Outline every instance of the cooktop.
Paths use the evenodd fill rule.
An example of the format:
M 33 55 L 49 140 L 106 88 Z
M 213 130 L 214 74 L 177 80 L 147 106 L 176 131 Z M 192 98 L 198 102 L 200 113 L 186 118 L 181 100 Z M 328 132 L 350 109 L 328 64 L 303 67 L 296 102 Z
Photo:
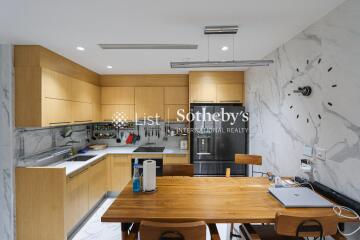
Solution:
M 165 148 L 166 147 L 140 147 L 136 148 L 133 152 L 163 152 Z

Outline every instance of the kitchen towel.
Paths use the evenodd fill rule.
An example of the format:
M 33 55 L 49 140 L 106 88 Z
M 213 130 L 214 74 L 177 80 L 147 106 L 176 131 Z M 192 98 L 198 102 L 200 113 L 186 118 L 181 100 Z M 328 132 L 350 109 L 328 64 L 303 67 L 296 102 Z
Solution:
M 145 160 L 143 163 L 143 190 L 144 192 L 148 192 L 155 191 L 156 189 L 156 161 L 152 160 Z

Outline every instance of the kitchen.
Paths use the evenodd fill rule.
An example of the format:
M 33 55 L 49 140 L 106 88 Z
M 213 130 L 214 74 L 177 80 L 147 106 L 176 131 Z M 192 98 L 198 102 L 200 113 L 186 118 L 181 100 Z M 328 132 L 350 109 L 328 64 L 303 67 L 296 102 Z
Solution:
M 82 24 L 73 18 L 76 14 L 72 12 L 61 22 L 50 16 L 52 6 L 42 3 L 40 10 L 31 5 L 22 18 L 16 11 L 23 1 L 18 4 L 4 3 L 13 16 L 2 10 L 0 20 L 13 20 L 12 27 L 0 27 L 1 112 L 0 117 L 2 129 L 0 145 L 1 155 L 1 218 L 0 238 L 8 240 L 77 239 L 128 239 L 136 228 L 143 221 L 170 222 L 204 221 L 208 239 L 246 239 L 248 223 L 275 223 L 275 211 L 284 209 L 267 191 L 269 184 L 280 185 L 290 177 L 294 184 L 309 185 L 330 200 L 351 209 L 346 218 L 331 208 L 318 213 L 335 213 L 340 218 L 338 236 L 358 239 L 356 217 L 360 199 L 357 172 L 359 162 L 358 139 L 358 113 L 351 110 L 359 99 L 356 82 L 358 71 L 354 64 L 358 58 L 352 50 L 358 40 L 357 10 L 360 6 L 355 0 L 320 1 L 313 7 L 290 1 L 278 9 L 272 4 L 261 1 L 263 13 L 252 3 L 245 1 L 252 16 L 257 16 L 261 27 L 240 14 L 225 12 L 216 24 L 210 14 L 195 3 L 194 10 L 208 21 L 195 20 L 193 26 L 177 26 L 160 9 L 148 6 L 153 12 L 143 17 L 141 23 L 148 22 L 140 35 L 136 30 L 140 23 L 122 9 L 122 17 L 114 12 L 120 6 L 115 2 L 113 10 L 106 8 L 100 22 L 105 25 L 111 19 L 133 19 L 132 28 L 123 23 L 118 28 L 125 32 L 101 30 L 103 37 L 92 30 L 76 31 L 72 23 Z M 40 22 L 41 10 L 65 33 L 59 37 L 49 23 Z M 155 185 L 144 190 L 153 183 L 146 177 L 148 160 L 153 160 Z M 252 195 L 259 186 L 264 190 L 261 195 L 269 204 L 260 211 L 255 207 L 266 204 Z M 145 193 L 133 193 L 134 180 L 138 174 Z M 236 204 L 245 198 L 237 187 L 249 192 L 249 203 Z M 277 10 L 286 16 L 277 30 Z M 169 6 L 174 18 L 185 22 L 186 16 L 180 16 Z M 83 18 L 95 24 L 88 11 L 84 9 Z M 129 8 L 141 12 L 136 4 L 127 2 Z M 214 2 L 211 9 L 225 9 Z M 90 4 L 93 11 L 104 6 Z M 245 155 L 254 161 L 249 162 L 242 159 Z M 208 198 L 203 197 L 204 188 L 208 191 Z M 158 206 L 165 207 L 159 212 L 154 212 Z M 269 35 L 270 23 L 275 29 Z M 172 34 L 161 34 L 161 25 L 164 31 Z M 81 9 L 77 2 L 73 9 Z M 344 234 L 353 231 L 352 237 Z M 235 8 L 241 3 L 231 3 Z

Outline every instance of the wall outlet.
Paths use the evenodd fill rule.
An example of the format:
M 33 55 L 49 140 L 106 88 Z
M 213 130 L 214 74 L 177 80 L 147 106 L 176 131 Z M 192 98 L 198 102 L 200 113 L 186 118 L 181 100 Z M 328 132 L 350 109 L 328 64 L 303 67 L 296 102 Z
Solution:
M 317 159 L 324 160 L 325 162 L 326 158 L 326 151 L 325 149 L 316 147 L 315 150 L 315 156 Z
M 313 148 L 311 146 L 305 145 L 303 151 L 303 155 L 310 157 L 312 157 L 313 153 Z

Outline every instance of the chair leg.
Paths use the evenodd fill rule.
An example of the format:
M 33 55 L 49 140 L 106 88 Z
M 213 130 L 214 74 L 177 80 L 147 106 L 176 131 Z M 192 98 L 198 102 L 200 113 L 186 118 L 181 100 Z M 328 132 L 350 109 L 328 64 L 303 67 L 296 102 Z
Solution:
M 234 237 L 240 239 L 242 239 L 242 236 L 238 234 L 235 234 L 234 231 L 234 225 L 235 224 L 231 223 L 230 230 L 230 240 L 234 239 L 232 238 Z

